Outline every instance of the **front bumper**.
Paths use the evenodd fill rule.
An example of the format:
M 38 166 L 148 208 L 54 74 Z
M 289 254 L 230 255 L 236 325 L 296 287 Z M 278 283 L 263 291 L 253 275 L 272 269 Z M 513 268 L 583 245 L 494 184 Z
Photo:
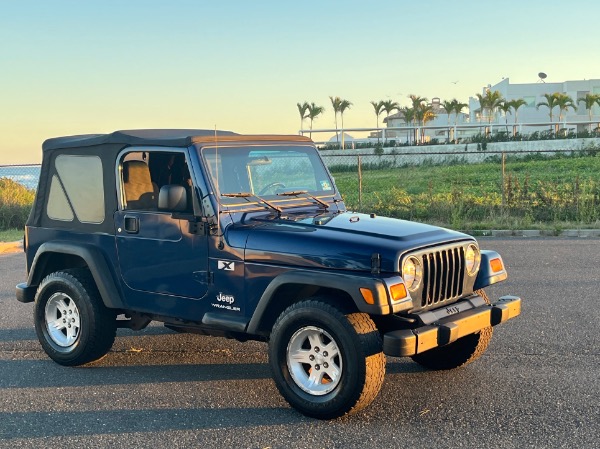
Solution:
M 437 347 L 451 343 L 462 337 L 475 333 L 486 327 L 497 325 L 519 315 L 521 311 L 521 298 L 513 296 L 503 296 L 495 303 L 482 305 L 437 319 L 429 324 L 412 329 L 405 329 L 393 331 L 384 334 L 383 341 L 383 350 L 386 355 L 399 357 L 415 355 Z M 443 308 L 438 316 L 453 313 L 453 310 L 461 310 L 458 306 L 453 304 Z

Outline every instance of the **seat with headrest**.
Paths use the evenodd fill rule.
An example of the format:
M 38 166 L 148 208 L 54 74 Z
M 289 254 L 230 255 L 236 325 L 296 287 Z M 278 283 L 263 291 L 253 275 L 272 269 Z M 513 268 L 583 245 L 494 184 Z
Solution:
M 187 194 L 186 189 L 181 185 L 164 185 L 160 188 L 158 204 L 159 210 L 164 210 L 176 212 L 182 212 L 187 210 Z
M 157 194 L 157 187 L 151 180 L 150 171 L 148 165 L 143 161 L 133 160 L 123 162 L 123 172 L 124 188 L 126 204 L 126 209 L 147 210 L 156 210 L 158 201 Z

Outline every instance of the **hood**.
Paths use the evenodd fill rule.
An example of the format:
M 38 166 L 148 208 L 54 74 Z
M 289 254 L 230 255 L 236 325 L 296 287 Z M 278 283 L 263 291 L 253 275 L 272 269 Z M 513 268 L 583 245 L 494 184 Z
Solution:
M 292 266 L 363 271 L 371 271 L 371 256 L 377 252 L 381 257 L 381 272 L 398 272 L 398 259 L 404 252 L 444 243 L 468 240 L 473 240 L 471 236 L 442 228 L 403 220 L 345 212 L 330 214 L 306 214 L 280 217 L 263 215 L 253 217 L 228 227 L 225 238 L 231 243 L 236 242 L 240 245 L 245 245 L 245 262 L 256 262 Z

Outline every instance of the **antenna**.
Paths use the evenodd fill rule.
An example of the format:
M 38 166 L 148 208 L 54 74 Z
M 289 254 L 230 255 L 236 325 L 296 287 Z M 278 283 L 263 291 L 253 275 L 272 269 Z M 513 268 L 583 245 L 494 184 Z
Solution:
M 538 82 L 545 83 L 545 81 L 543 81 L 547 78 L 547 74 L 543 72 L 539 72 L 538 75 L 539 79 Z

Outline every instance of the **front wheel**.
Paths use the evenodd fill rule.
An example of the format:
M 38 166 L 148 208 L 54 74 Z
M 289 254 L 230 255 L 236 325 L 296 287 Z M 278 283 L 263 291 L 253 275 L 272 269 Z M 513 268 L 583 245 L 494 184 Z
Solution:
M 385 357 L 382 351 L 381 337 L 369 315 L 362 313 L 345 314 L 336 307 L 327 303 L 325 298 L 315 298 L 292 305 L 281 314 L 274 326 L 270 337 L 269 350 L 269 359 L 275 382 L 280 392 L 289 404 L 305 415 L 321 419 L 330 419 L 361 410 L 372 402 L 381 388 L 385 372 Z
M 103 304 L 91 274 L 85 269 L 74 269 L 50 274 L 42 281 L 37 291 L 34 308 L 34 322 L 39 341 L 47 355 L 60 365 L 71 366 L 81 365 L 100 358 L 108 352 L 114 341 L 116 334 L 116 314 Z

